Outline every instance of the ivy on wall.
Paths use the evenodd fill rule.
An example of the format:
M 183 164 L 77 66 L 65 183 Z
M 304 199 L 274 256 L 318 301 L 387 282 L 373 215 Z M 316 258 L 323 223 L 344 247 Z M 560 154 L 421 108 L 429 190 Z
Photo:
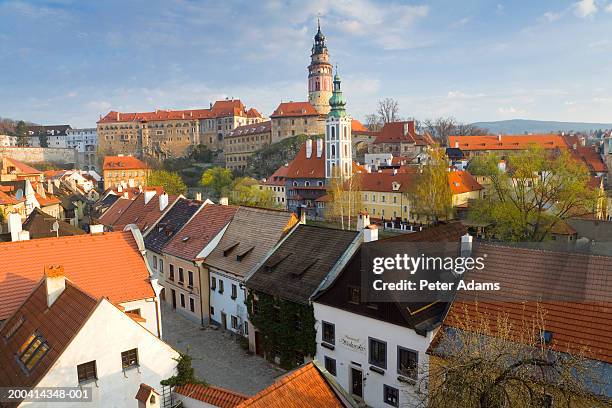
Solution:
M 255 297 L 254 291 L 249 291 L 247 303 L 250 322 L 257 328 L 261 336 L 262 346 L 268 360 L 272 361 L 277 354 L 280 359 L 280 367 L 287 369 L 293 369 L 303 363 L 302 356 L 313 356 L 316 352 L 316 336 L 314 312 L 312 305 L 305 305 L 279 299 L 265 293 L 256 293 L 256 308 L 257 312 L 253 313 L 253 304 Z

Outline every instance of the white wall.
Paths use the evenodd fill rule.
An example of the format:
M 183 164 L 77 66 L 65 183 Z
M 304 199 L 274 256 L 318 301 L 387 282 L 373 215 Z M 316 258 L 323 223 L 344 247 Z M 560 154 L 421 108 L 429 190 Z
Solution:
M 350 393 L 350 367 L 362 370 L 364 381 L 363 393 L 365 402 L 370 406 L 376 408 L 390 408 L 383 400 L 383 384 L 399 389 L 399 406 L 406 406 L 411 398 L 411 394 L 416 388 L 398 380 L 397 361 L 397 351 L 399 346 L 419 352 L 419 365 L 426 365 L 428 361 L 426 351 L 433 337 L 433 332 L 426 337 L 417 334 L 411 329 L 392 324 L 314 302 L 314 315 L 316 320 L 317 340 L 317 350 L 315 358 L 323 364 L 326 356 L 335 359 L 337 372 L 336 379 L 345 390 Z M 368 343 L 369 336 L 387 343 L 387 367 L 383 375 L 370 370 Z M 335 349 L 331 350 L 321 346 L 322 336 L 322 320 L 335 325 Z M 362 346 L 364 351 L 360 352 L 343 345 L 340 340 L 349 335 L 354 343 Z M 360 363 L 361 367 L 352 363 Z
M 211 314 L 211 319 L 223 326 L 222 317 L 221 313 L 224 312 L 226 315 L 226 323 L 229 330 L 245 335 L 244 328 L 248 319 L 248 315 L 247 308 L 245 304 L 245 296 L 244 291 L 240 286 L 241 280 L 234 276 L 224 274 L 217 270 L 210 268 L 210 281 L 214 277 L 216 280 L 216 288 L 213 290 L 211 285 L 210 296 L 210 303 L 212 308 L 214 308 L 214 314 Z M 231 316 L 238 317 L 239 330 L 232 329 L 232 321 Z M 232 284 L 236 285 L 237 289 L 237 297 L 235 300 L 231 298 L 232 290 Z M 219 283 L 220 280 L 224 282 L 224 293 L 219 293 L 220 284 Z
M 140 324 L 156 336 L 162 334 L 158 332 L 156 306 L 153 298 L 152 298 L 148 300 L 143 299 L 134 301 L 121 303 L 120 305 L 124 307 L 126 312 L 136 309 L 140 309 L 141 316 L 147 321 Z M 161 331 L 161 321 L 159 330 Z
M 122 407 L 137 407 L 135 397 L 142 382 L 161 392 L 160 381 L 175 374 L 177 352 L 168 345 L 140 326 L 114 306 L 104 299 L 75 338 L 69 345 L 37 387 L 79 386 L 77 374 L 77 365 L 95 360 L 96 364 L 98 380 L 80 385 L 92 388 L 93 401 L 84 405 L 91 408 Z M 131 368 L 124 372 L 122 368 L 121 352 L 138 347 L 139 368 Z M 36 404 L 37 407 L 57 408 L 58 404 L 52 402 L 47 404 Z

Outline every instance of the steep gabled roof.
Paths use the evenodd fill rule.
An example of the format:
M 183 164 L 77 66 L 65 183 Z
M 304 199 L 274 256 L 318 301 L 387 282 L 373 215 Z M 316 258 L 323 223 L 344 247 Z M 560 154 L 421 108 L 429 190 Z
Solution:
M 424 145 L 428 144 L 426 139 L 422 136 L 417 134 L 414 120 L 408 121 L 394 122 L 386 123 L 378 134 L 374 142 L 375 144 L 386 143 L 410 143 L 418 145 Z
M 241 394 L 218 387 L 208 385 L 194 384 L 189 383 L 184 385 L 175 387 L 174 392 L 179 394 L 220 408 L 233 408 L 250 397 Z
M 139 194 L 133 201 L 119 216 L 112 225 L 115 231 L 122 230 L 127 224 L 135 224 L 143 233 L 160 218 L 165 211 L 166 211 L 178 200 L 179 196 L 173 195 L 168 195 L 168 205 L 161 211 L 159 202 L 160 196 L 163 192 L 163 188 L 159 187 L 148 187 L 145 189 L 156 189 L 156 194 L 145 205 L 145 193 Z
M 240 207 L 234 216 L 222 239 L 205 261 L 207 265 L 238 276 L 244 276 L 260 261 L 297 222 L 295 215 L 291 213 L 283 211 L 246 207 Z
M 475 191 L 482 190 L 483 188 L 477 181 L 468 171 L 462 170 L 458 170 L 449 172 L 448 179 L 451 191 L 454 194 L 458 194 Z
M 595 146 L 577 146 L 576 148 L 570 150 L 571 154 L 577 159 L 582 161 L 586 165 L 590 172 L 597 173 L 602 173 L 608 171 L 607 167 L 600 154 L 596 150 Z
M 192 217 L 185 225 L 168 243 L 164 248 L 162 252 L 190 261 L 194 261 L 202 251 L 223 229 L 232 219 L 238 208 L 233 206 L 219 205 L 211 204 L 205 206 Z
M 287 176 L 289 169 L 289 165 L 285 164 L 277 169 L 274 173 L 267 178 L 264 184 L 268 185 L 285 186 L 285 179 Z
M 306 152 L 306 143 L 304 143 L 295 157 L 289 164 L 286 174 L 286 178 L 318 178 L 325 179 L 325 148 L 323 148 L 321 157 L 317 157 L 317 146 L 316 148 L 317 140 L 312 140 L 313 149 L 311 157 L 307 159 Z
M 152 250 L 157 253 L 161 253 L 164 248 L 174 236 L 201 207 L 204 203 L 194 200 L 190 200 L 181 197 L 177 201 L 154 226 L 149 228 L 144 239 L 146 249 Z
M 308 102 L 281 102 L 271 116 L 271 118 L 288 117 L 315 116 L 319 116 L 319 114 L 313 106 Z
M 153 289 L 149 280 L 149 273 L 137 243 L 130 231 L 92 235 L 82 235 L 14 242 L 0 243 L 0 296 L 0 321 L 9 316 L 26 297 L 42 276 L 46 265 L 63 265 L 66 272 L 66 277 L 95 297 L 107 297 L 113 304 L 154 297 Z
M 8 157 L 4 157 L 5 165 L 3 167 L 11 166 L 15 168 L 16 174 L 33 175 L 43 174 L 43 172 L 17 160 Z
M 124 198 L 120 197 L 119 199 L 115 200 L 111 206 L 105 211 L 99 219 L 99 222 L 104 225 L 113 226 L 116 222 L 121 216 L 129 207 L 134 201 L 134 200 Z
M 33 291 L 26 293 L 21 305 L 10 318 L 0 328 L 0 337 L 3 344 L 0 348 L 0 387 L 35 387 L 61 355 L 69 344 L 76 336 L 96 308 L 98 301 L 67 280 L 64 290 L 48 309 L 47 305 L 46 282 L 42 280 L 34 283 Z M 17 359 L 20 348 L 27 343 L 31 335 L 38 335 L 48 345 L 48 350 L 32 368 L 29 372 Z M 43 270 L 41 266 L 40 276 Z
M 358 237 L 359 233 L 355 231 L 342 230 L 304 225 L 299 225 L 275 247 L 266 259 L 256 266 L 256 270 L 247 279 L 246 283 L 249 288 L 298 303 L 307 304 L 310 297 L 332 269 Z
M 330 375 L 326 375 L 314 362 L 310 362 L 286 375 L 270 386 L 259 393 L 238 405 L 237 408 L 244 408 L 248 407 L 255 408 L 334 408 L 357 407 L 355 401 L 344 392 Z

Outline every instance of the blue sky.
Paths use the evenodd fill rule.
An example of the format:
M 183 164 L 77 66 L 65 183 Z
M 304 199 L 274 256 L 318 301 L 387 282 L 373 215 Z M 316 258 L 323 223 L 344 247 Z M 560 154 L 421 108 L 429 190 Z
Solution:
M 457 0 L 422 2 L 362 0 L 265 1 L 105 0 L 0 1 L 0 116 L 46 123 L 67 123 L 77 126 L 94 126 L 97 119 L 110 110 L 137 111 L 206 107 L 210 101 L 232 96 L 269 115 L 280 101 L 306 100 L 306 68 L 319 14 L 333 63 L 338 64 L 351 115 L 361 120 L 376 109 L 377 100 L 391 96 L 399 101 L 401 116 L 423 119 L 451 115 L 464 122 L 518 118 L 573 121 L 612 122 L 612 0 L 566 1 L 487 1 Z

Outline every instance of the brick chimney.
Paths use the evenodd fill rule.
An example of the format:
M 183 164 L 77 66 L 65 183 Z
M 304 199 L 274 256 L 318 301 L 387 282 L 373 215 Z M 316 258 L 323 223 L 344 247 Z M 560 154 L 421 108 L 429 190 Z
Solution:
M 62 265 L 55 266 L 51 265 L 45 267 L 45 279 L 47 299 L 47 307 L 51 307 L 65 289 L 65 278 L 64 269 Z

